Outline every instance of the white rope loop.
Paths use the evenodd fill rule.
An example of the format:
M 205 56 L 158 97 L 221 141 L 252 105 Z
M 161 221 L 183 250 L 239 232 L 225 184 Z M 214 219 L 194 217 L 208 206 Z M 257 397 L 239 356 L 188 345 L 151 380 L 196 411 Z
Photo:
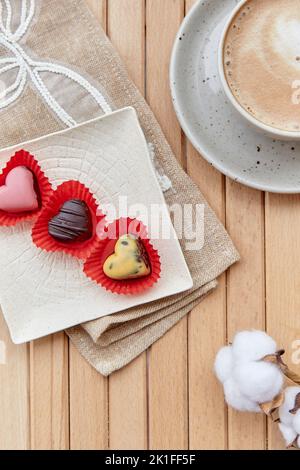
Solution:
M 15 68 L 19 68 L 15 82 L 4 90 L 0 92 L 0 109 L 4 108 L 19 98 L 23 92 L 29 76 L 36 89 L 48 105 L 61 121 L 68 127 L 74 127 L 77 123 L 57 101 L 53 96 L 43 81 L 40 74 L 44 72 L 52 73 L 63 76 L 72 81 L 84 89 L 96 102 L 103 111 L 106 114 L 112 111 L 105 98 L 97 88 L 93 86 L 90 82 L 78 73 L 64 66 L 55 63 L 35 61 L 27 54 L 19 42 L 27 32 L 35 13 L 35 0 L 22 0 L 21 7 L 20 24 L 15 32 L 11 31 L 13 11 L 11 5 L 11 0 L 0 0 L 0 45 L 12 53 L 14 57 L 8 57 L 0 58 L 0 76 Z

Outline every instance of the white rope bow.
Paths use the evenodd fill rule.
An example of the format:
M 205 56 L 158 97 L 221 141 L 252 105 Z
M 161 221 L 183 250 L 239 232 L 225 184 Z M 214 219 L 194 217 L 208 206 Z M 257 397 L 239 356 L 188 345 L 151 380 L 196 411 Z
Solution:
M 104 113 L 111 113 L 111 108 L 102 94 L 87 80 L 77 73 L 61 65 L 48 62 L 41 62 L 33 60 L 24 50 L 19 43 L 27 31 L 33 18 L 35 11 L 35 0 L 22 0 L 21 5 L 20 23 L 15 32 L 12 32 L 12 18 L 13 14 L 10 0 L 0 0 L 0 45 L 12 53 L 12 57 L 6 57 L 0 58 L 0 76 L 5 73 L 18 68 L 18 72 L 14 83 L 5 89 L 0 94 L 0 109 L 4 108 L 19 98 L 23 92 L 29 77 L 37 90 L 49 106 L 58 117 L 67 127 L 74 127 L 77 123 L 57 101 L 52 95 L 41 78 L 40 72 L 48 72 L 64 76 L 76 83 L 80 86 L 85 89 L 88 94 L 92 96 Z

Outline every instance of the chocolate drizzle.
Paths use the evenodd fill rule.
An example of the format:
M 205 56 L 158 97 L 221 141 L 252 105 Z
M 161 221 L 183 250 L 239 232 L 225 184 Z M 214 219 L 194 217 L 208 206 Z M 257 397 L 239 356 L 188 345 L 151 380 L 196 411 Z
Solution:
M 150 266 L 149 258 L 146 250 L 142 241 L 139 237 L 133 236 L 135 235 L 130 234 L 130 235 L 135 237 L 137 242 L 138 252 L 136 256 L 136 259 L 139 263 L 143 261 L 147 268 L 151 267 Z
M 55 239 L 63 243 L 85 241 L 92 237 L 93 229 L 91 213 L 88 207 L 84 201 L 76 199 L 73 199 L 65 202 L 57 215 L 50 220 L 48 227 L 49 234 Z

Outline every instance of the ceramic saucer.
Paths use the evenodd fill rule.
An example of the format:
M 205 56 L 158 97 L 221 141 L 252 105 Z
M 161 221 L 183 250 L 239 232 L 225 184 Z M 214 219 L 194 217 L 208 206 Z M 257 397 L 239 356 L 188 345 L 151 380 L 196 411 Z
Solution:
M 257 189 L 281 193 L 300 193 L 300 143 L 276 141 L 257 132 L 240 116 L 228 101 L 222 87 L 218 74 L 218 45 L 226 20 L 238 1 L 234 0 L 200 0 L 193 7 L 183 22 L 176 38 L 171 61 L 170 78 L 173 101 L 178 118 L 184 131 L 194 146 L 206 160 L 224 174 L 241 183 Z

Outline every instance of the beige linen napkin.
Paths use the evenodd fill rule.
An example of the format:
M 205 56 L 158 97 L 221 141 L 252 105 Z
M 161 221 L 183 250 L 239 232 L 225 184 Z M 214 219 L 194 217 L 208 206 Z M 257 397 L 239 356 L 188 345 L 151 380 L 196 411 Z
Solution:
M 195 185 L 179 166 L 153 114 L 141 95 L 130 79 L 116 52 L 99 25 L 90 13 L 84 0 L 36 0 L 36 8 L 25 35 L 18 40 L 27 55 L 41 62 L 47 62 L 47 67 L 36 66 L 32 61 L 29 66 L 34 69 L 33 78 L 29 77 L 17 97 L 0 111 L 1 132 L 0 141 L 1 148 L 40 136 L 63 128 L 61 111 L 55 112 L 56 103 L 74 117 L 79 123 L 102 114 L 86 91 L 91 87 L 78 90 L 78 84 L 71 73 L 62 74 L 62 65 L 84 77 L 95 88 L 100 89 L 113 110 L 127 106 L 135 107 L 148 142 L 152 143 L 158 163 L 172 183 L 172 189 L 164 194 L 168 205 L 177 204 L 205 204 L 205 239 L 203 249 L 196 251 L 186 251 L 184 238 L 181 243 L 195 286 L 188 292 L 122 312 L 70 329 L 67 333 L 81 353 L 100 373 L 107 375 L 128 363 L 148 347 L 174 325 L 208 294 L 216 285 L 216 278 L 238 259 L 238 255 L 227 233 Z M 11 51 L 0 39 L 0 58 L 11 57 Z M 18 23 L 21 14 L 17 13 L 13 15 L 13 22 Z M 6 86 L 10 85 L 13 78 L 9 71 Z M 43 88 L 41 80 L 47 86 Z

